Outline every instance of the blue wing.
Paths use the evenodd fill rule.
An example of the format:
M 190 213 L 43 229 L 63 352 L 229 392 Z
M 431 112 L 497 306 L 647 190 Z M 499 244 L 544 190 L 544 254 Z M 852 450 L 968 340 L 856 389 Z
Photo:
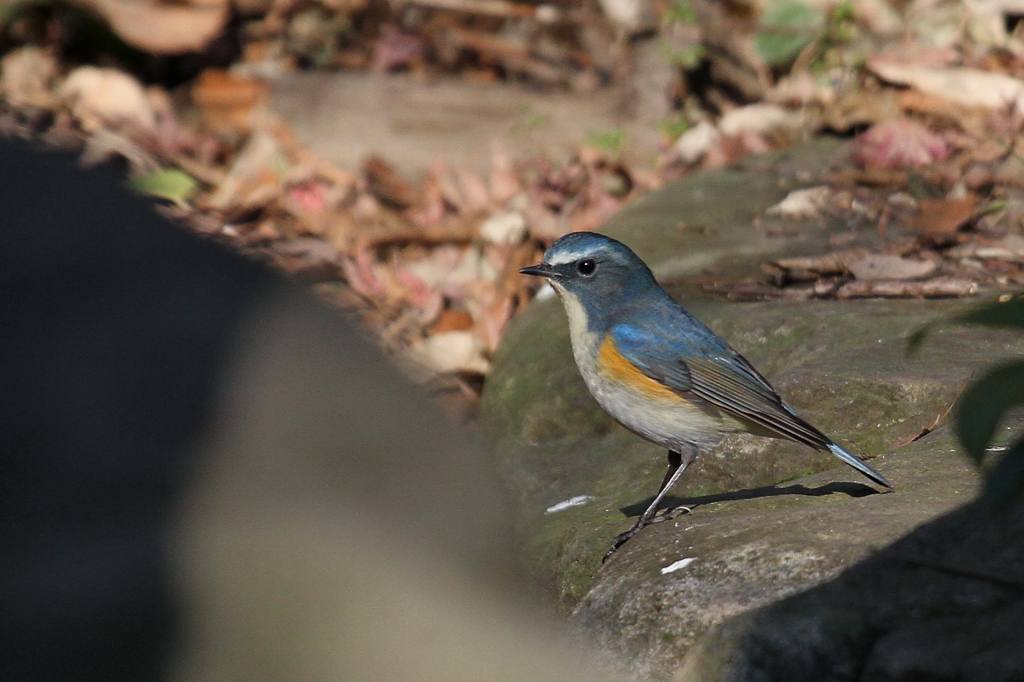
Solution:
M 736 416 L 763 426 L 777 433 L 819 449 L 826 449 L 831 441 L 819 431 L 795 415 L 785 404 L 770 384 L 744 358 L 706 328 L 677 333 L 663 327 L 655 330 L 646 325 L 620 324 L 612 329 L 611 334 L 621 354 L 648 376 L 689 397 L 696 396 Z
M 827 450 L 882 485 L 891 487 L 884 477 L 862 461 L 833 443 L 831 439 L 794 413 L 764 377 L 742 356 L 693 317 L 683 332 L 651 324 L 617 324 L 610 332 L 617 348 L 623 356 L 648 376 L 689 397 L 696 396 L 743 420 L 763 427 L 781 436 L 820 450 Z

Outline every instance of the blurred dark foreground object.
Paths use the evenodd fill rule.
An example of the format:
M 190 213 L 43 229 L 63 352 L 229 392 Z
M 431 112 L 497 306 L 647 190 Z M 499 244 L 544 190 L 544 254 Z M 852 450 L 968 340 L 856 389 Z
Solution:
M 537 612 L 517 580 L 502 497 L 489 457 L 446 422 L 427 397 L 412 389 L 348 325 L 265 269 L 166 223 L 144 201 L 121 190 L 117 173 L 80 171 L 67 159 L 8 142 L 0 144 L 0 292 L 0 374 L 3 378 L 0 496 L 3 542 L 0 577 L 0 676 L 4 681 L 87 680 L 492 680 L 597 679 L 583 662 L 590 655 Z

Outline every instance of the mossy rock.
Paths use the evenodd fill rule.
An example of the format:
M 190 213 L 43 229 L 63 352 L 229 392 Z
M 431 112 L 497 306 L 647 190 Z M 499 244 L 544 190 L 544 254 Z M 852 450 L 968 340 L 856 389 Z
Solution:
M 943 488 L 973 491 L 974 477 L 947 436 L 914 440 L 937 426 L 970 376 L 999 359 L 1024 352 L 1020 335 L 966 327 L 941 328 L 916 354 L 908 355 L 906 338 L 923 324 L 965 308 L 966 301 L 833 301 L 734 303 L 700 294 L 694 280 L 711 270 L 723 278 L 755 276 L 764 259 L 826 251 L 830 237 L 848 227 L 834 222 L 793 223 L 761 220 L 766 208 L 825 168 L 840 150 L 833 140 L 823 140 L 789 152 L 751 159 L 742 168 L 696 174 L 637 201 L 603 230 L 633 246 L 681 301 L 753 362 L 798 412 L 842 444 L 870 459 L 898 487 L 894 496 L 871 495 L 864 478 L 827 455 L 785 441 L 734 435 L 698 458 L 665 505 L 696 504 L 695 514 L 650 527 L 625 546 L 602 571 L 599 561 L 613 536 L 626 528 L 649 501 L 664 472 L 665 452 L 613 423 L 589 396 L 572 361 L 563 310 L 556 300 L 538 301 L 512 323 L 494 360 L 483 401 L 482 424 L 518 497 L 523 547 L 538 575 L 553 587 L 561 603 L 594 630 L 618 639 L 634 661 L 650 660 L 649 671 L 669 670 L 702 631 L 729 613 L 755 606 L 714 587 L 714 569 L 694 569 L 683 586 L 658 576 L 677 548 L 695 545 L 703 556 L 740 550 L 743 545 L 732 530 L 773 513 L 773 524 L 758 531 L 765 548 L 780 546 L 791 519 L 822 540 L 813 558 L 797 560 L 781 551 L 765 557 L 744 555 L 735 561 L 763 564 L 763 576 L 789 572 L 795 580 L 778 589 L 756 582 L 749 588 L 769 599 L 815 583 L 865 554 L 869 543 L 891 540 L 964 498 L 936 493 Z M 859 543 L 843 536 L 845 517 L 877 506 L 882 516 L 878 532 Z M 912 451 L 921 462 L 939 459 L 946 472 L 929 493 L 904 464 Z M 670 605 L 690 601 L 704 589 L 724 600 L 705 616 L 683 615 Z M 707 534 L 695 533 L 689 526 L 705 523 L 719 505 L 729 509 Z M 551 513 L 546 509 L 576 496 L 584 503 Z M 884 512 L 890 499 L 899 501 L 900 514 Z M 871 244 L 873 231 L 859 243 Z

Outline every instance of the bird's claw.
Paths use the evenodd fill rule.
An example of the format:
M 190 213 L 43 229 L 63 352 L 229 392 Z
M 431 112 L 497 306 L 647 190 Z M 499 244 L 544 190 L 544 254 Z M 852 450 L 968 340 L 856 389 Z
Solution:
M 694 510 L 690 507 L 681 505 L 666 511 L 665 516 L 666 519 L 673 519 L 683 514 L 691 514 Z
M 624 544 L 641 530 L 644 526 L 638 524 L 626 531 L 617 535 L 614 539 L 611 547 L 605 554 L 602 559 L 602 565 Z
M 616 536 L 613 541 L 612 545 L 602 558 L 602 565 L 624 544 L 646 526 L 657 522 L 674 518 L 684 513 L 692 513 L 692 508 L 687 506 L 681 505 L 665 512 L 661 518 L 656 517 L 650 521 L 638 523 L 628 530 Z

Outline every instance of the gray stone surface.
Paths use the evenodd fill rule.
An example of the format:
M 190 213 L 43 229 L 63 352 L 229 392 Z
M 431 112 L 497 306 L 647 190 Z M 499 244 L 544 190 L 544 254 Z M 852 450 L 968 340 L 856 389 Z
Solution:
M 1024 551 L 1019 540 L 1024 529 L 1024 501 L 1003 510 L 976 501 L 923 526 L 901 540 L 848 569 L 836 579 L 776 603 L 737 615 L 714 628 L 689 652 L 674 679 L 696 682 L 706 680 L 968 680 L 1007 681 L 1024 679 L 1024 634 L 1019 626 L 1024 615 Z M 923 485 L 903 498 L 949 494 L 951 502 L 963 500 L 965 490 L 946 491 L 940 483 L 961 480 L 961 472 L 942 467 L 935 471 L 934 453 L 939 444 L 924 442 L 900 457 L 900 464 L 917 466 Z M 917 522 L 923 512 L 907 508 L 894 493 L 875 505 L 866 505 L 855 520 L 853 535 L 858 541 L 864 537 L 859 530 L 866 522 L 890 527 L 883 515 L 901 511 Z M 821 545 L 820 539 L 810 538 L 807 544 L 812 550 Z
M 398 75 L 389 77 L 346 72 L 326 73 L 290 73 L 273 84 L 273 109 L 284 117 L 297 135 L 327 160 L 355 169 L 369 154 L 380 155 L 401 170 L 414 175 L 423 172 L 434 162 L 443 161 L 454 167 L 482 172 L 488 170 L 494 144 L 519 158 L 541 155 L 557 159 L 568 157 L 588 137 L 617 131 L 623 133 L 626 158 L 648 164 L 653 162 L 661 136 L 659 125 L 667 113 L 640 106 L 629 88 L 611 88 L 585 94 L 540 92 L 515 85 L 470 83 L 449 80 L 433 81 Z
M 963 308 L 965 301 L 900 301 L 731 303 L 699 294 L 696 278 L 754 277 L 763 258 L 824 251 L 830 236 L 850 228 L 838 222 L 788 224 L 756 219 L 789 189 L 811 180 L 837 153 L 837 144 L 826 140 L 785 154 L 752 159 L 741 168 L 696 175 L 636 202 L 605 230 L 633 246 L 688 307 L 750 359 L 798 411 L 837 440 L 869 458 L 897 486 L 894 494 L 874 494 L 864 479 L 829 456 L 776 440 L 735 435 L 698 459 L 666 506 L 691 504 L 694 513 L 673 516 L 643 531 L 601 568 L 600 559 L 615 534 L 626 529 L 650 499 L 664 471 L 664 452 L 612 423 L 588 396 L 572 362 L 562 308 L 555 299 L 536 303 L 512 325 L 495 360 L 481 409 L 484 426 L 518 495 L 522 541 L 539 576 L 548 582 L 566 608 L 610 649 L 624 656 L 632 674 L 656 678 L 669 675 L 700 635 L 721 620 L 829 579 L 858 559 L 970 498 L 977 479 L 944 427 L 913 441 L 941 418 L 970 376 L 999 358 L 1024 352 L 1019 335 L 974 328 L 943 328 L 914 356 L 907 356 L 906 337 L 924 323 Z M 590 496 L 583 504 L 548 514 L 545 509 L 576 496 Z M 663 575 L 660 569 L 688 556 L 696 559 L 683 569 Z M 854 243 L 871 244 L 873 229 L 852 235 Z

